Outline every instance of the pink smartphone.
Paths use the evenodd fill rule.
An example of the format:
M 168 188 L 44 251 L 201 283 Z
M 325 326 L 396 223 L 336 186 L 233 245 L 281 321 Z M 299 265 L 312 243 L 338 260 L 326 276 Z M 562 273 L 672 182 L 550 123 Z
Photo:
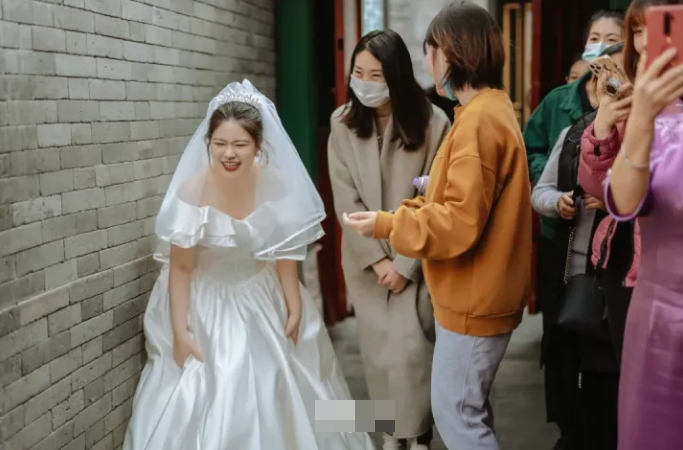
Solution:
M 646 11 L 647 39 L 647 60 L 648 65 L 668 49 L 674 46 L 677 50 L 677 55 L 671 66 L 683 63 L 683 5 L 667 5 L 665 6 L 655 6 L 649 7 Z

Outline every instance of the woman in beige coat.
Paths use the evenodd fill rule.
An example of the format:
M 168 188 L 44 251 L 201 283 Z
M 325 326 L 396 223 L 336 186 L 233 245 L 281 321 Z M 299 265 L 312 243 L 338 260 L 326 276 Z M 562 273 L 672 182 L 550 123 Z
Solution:
M 328 149 L 329 168 L 336 214 L 340 219 L 343 213 L 372 210 L 393 210 L 399 207 L 403 199 L 415 197 L 414 178 L 427 174 L 440 144 L 451 125 L 443 112 L 431 105 L 424 92 L 415 80 L 408 50 L 399 35 L 390 30 L 372 32 L 363 37 L 355 48 L 352 58 L 347 104 L 334 112 L 331 119 L 331 133 Z M 428 291 L 422 277 L 420 261 L 397 255 L 386 241 L 372 241 L 345 230 L 343 236 L 342 261 L 348 297 L 353 305 L 358 320 L 360 348 L 371 400 L 395 400 L 395 431 L 384 435 L 384 450 L 399 450 L 404 439 L 409 450 L 426 450 L 429 444 L 433 422 L 430 399 L 430 383 L 434 333 L 434 319 Z

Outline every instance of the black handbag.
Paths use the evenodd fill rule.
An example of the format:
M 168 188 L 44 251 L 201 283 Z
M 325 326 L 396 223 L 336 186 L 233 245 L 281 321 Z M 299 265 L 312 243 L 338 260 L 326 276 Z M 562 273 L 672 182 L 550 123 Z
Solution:
M 599 338 L 603 338 L 605 334 L 605 304 L 603 292 L 594 275 L 588 274 L 578 274 L 569 278 L 573 241 L 576 226 L 571 226 L 564 276 L 564 287 L 561 305 L 555 323 L 562 329 L 573 332 L 581 336 Z

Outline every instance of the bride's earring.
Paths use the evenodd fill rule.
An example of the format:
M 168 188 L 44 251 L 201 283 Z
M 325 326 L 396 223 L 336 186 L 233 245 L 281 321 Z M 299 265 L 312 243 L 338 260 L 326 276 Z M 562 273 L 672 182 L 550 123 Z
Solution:
M 268 163 L 268 153 L 264 150 L 262 149 L 258 151 L 257 156 L 257 162 L 261 167 L 265 167 Z

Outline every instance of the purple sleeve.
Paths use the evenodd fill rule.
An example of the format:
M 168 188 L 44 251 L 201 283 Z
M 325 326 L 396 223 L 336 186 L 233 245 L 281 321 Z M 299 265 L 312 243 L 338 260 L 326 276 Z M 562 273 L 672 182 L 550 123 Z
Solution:
M 669 178 L 671 173 L 677 173 L 683 165 L 683 152 L 681 152 L 681 132 L 683 132 L 683 103 L 677 102 L 671 105 L 655 119 L 650 152 L 650 180 L 646 196 L 634 211 L 629 214 L 621 214 L 617 212 L 610 185 L 611 171 L 608 175 L 604 185 L 605 201 L 608 212 L 618 221 L 627 221 L 639 217 L 645 216 L 652 212 L 652 208 L 657 206 L 657 201 L 654 196 L 652 180 L 662 176 Z
M 617 211 L 613 198 L 610 184 L 611 170 L 604 182 L 604 196 L 606 208 L 610 215 L 620 222 L 624 222 L 632 220 L 638 217 L 647 216 L 650 212 L 652 210 L 653 202 L 651 186 L 648 186 L 648 191 L 645 197 L 631 214 L 622 214 Z M 652 181 L 652 172 L 650 178 Z

